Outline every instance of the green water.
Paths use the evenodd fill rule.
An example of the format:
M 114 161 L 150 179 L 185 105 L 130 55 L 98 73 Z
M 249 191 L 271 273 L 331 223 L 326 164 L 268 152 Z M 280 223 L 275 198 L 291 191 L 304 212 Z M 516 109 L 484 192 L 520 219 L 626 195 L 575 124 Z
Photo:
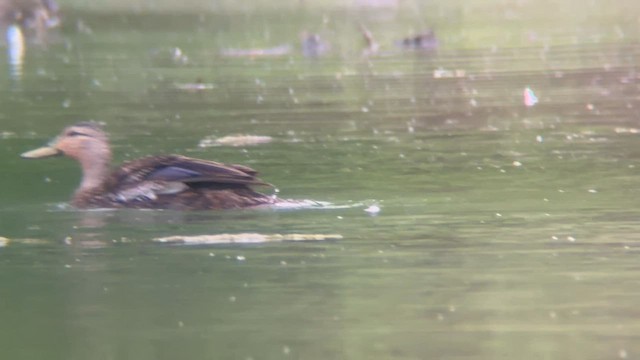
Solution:
M 374 9 L 336 3 L 244 4 L 185 1 L 89 3 L 78 1 L 61 2 L 65 24 L 46 47 L 29 45 L 20 76 L 12 75 L 5 59 L 0 60 L 0 135 L 0 235 L 10 240 L 0 251 L 0 358 L 13 359 L 630 359 L 639 357 L 640 245 L 638 106 L 640 99 L 638 4 L 631 1 L 500 2 L 496 1 L 402 2 L 399 7 Z M 279 197 L 329 203 L 312 209 L 269 209 L 221 212 L 117 211 L 76 211 L 65 204 L 80 178 L 78 166 L 67 158 L 25 161 L 18 154 L 45 143 L 67 124 L 90 119 L 106 123 L 117 162 L 155 153 L 173 153 L 252 166 L 279 189 Z M 340 234 L 341 240 L 209 245 L 166 245 L 153 241 L 161 236 L 241 234 Z M 441 44 L 437 53 L 402 51 L 393 42 L 430 26 L 436 29 Z M 200 140 L 235 134 L 272 136 L 272 143 L 253 146 L 198 147 Z M 321 33 L 332 51 L 314 60 L 300 55 L 299 35 L 304 30 Z M 292 53 L 279 57 L 222 57 L 222 49 L 270 48 L 290 43 Z M 368 26 L 382 46 L 379 54 L 363 57 L 358 22 Z M 523 106 L 523 90 L 529 86 L 541 101 L 534 107 Z M 213 87 L 196 93 L 180 89 L 199 78 Z M 176 46 L 189 60 L 171 58 Z M 364 210 L 373 204 L 381 209 L 376 215 Z

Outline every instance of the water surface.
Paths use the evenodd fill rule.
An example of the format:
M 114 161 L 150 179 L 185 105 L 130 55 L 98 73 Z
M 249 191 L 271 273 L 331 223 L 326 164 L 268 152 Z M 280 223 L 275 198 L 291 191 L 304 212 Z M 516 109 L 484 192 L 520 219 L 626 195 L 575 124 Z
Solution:
M 359 359 L 634 358 L 638 356 L 638 235 L 639 94 L 637 19 L 629 15 L 636 4 L 552 2 L 557 11 L 540 2 L 491 3 L 475 1 L 440 4 L 405 4 L 398 8 L 300 4 L 276 10 L 258 2 L 253 6 L 189 4 L 177 12 L 172 4 L 113 3 L 109 8 L 69 1 L 64 26 L 46 47 L 29 44 L 18 79 L 2 59 L 0 110 L 0 155 L 4 176 L 0 177 L 0 235 L 10 240 L 0 250 L 0 354 L 12 359 L 273 359 Z M 307 209 L 268 209 L 221 212 L 119 211 L 77 211 L 65 205 L 80 177 L 78 166 L 66 158 L 26 162 L 18 154 L 42 144 L 70 123 L 89 119 L 106 123 L 117 162 L 154 153 L 173 153 L 252 166 L 279 189 L 279 197 L 327 202 L 331 204 Z M 166 245 L 153 240 L 162 236 L 241 234 L 340 234 L 342 239 L 254 244 Z M 404 51 L 393 42 L 429 27 L 435 28 L 441 44 L 437 51 Z M 269 136 L 273 141 L 255 146 L 198 146 L 202 140 L 237 134 Z M 314 59 L 302 56 L 298 35 L 304 31 L 320 33 L 332 50 Z M 223 49 L 266 49 L 288 44 L 291 53 L 281 56 L 223 57 Z M 364 57 L 359 22 L 369 27 L 382 47 L 379 53 Z M 524 105 L 524 88 L 531 89 L 540 102 L 530 108 Z M 196 92 L 188 87 L 199 79 L 208 86 Z

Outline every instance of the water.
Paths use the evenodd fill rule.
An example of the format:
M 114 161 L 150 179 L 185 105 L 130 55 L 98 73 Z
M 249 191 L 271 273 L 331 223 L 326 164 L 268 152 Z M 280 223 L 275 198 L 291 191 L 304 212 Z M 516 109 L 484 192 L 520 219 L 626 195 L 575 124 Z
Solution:
M 638 217 L 638 125 L 637 19 L 629 16 L 637 4 L 553 2 L 553 13 L 545 3 L 521 2 L 510 5 L 455 1 L 444 4 L 406 4 L 397 9 L 301 4 L 276 10 L 258 2 L 253 6 L 192 4 L 175 14 L 174 3 L 114 3 L 108 8 L 74 2 L 67 3 L 64 26 L 47 47 L 28 45 L 18 80 L 5 59 L 0 102 L 0 160 L 4 167 L 0 183 L 0 235 L 8 239 L 0 249 L 0 354 L 13 359 L 341 359 L 637 358 L 638 354 Z M 117 162 L 154 153 L 173 153 L 252 166 L 286 198 L 324 202 L 314 208 L 244 210 L 223 212 L 117 211 L 77 211 L 64 204 L 80 180 L 77 165 L 65 158 L 25 161 L 18 154 L 43 144 L 69 123 L 92 119 L 107 124 Z M 161 237 L 207 235 L 229 237 L 244 233 L 265 234 L 342 235 L 328 240 L 276 241 L 255 244 L 171 245 L 154 241 Z M 401 51 L 393 42 L 431 26 L 435 28 L 441 45 L 437 52 Z M 303 31 L 317 32 L 332 45 L 330 52 L 313 59 L 302 57 L 298 36 Z M 202 141 L 237 134 L 269 136 L 273 141 L 253 146 L 197 146 Z M 223 49 L 272 49 L 287 45 L 292 53 L 280 56 L 222 57 Z M 382 46 L 378 55 L 363 56 L 358 21 L 366 25 Z M 529 87 L 540 101 L 535 106 L 525 107 L 523 92 Z

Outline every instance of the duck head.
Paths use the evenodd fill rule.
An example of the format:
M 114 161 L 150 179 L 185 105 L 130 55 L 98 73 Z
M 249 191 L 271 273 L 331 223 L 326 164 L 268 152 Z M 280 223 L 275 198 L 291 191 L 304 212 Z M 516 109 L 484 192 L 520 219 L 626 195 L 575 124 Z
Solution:
M 66 128 L 55 138 L 45 146 L 21 154 L 21 157 L 32 159 L 63 155 L 70 157 L 82 163 L 84 159 L 89 158 L 94 159 L 98 157 L 103 158 L 110 155 L 107 137 L 98 124 L 91 122 L 81 122 Z
M 54 139 L 45 146 L 21 154 L 21 157 L 31 159 L 43 158 L 62 155 L 69 157 L 79 162 L 82 168 L 84 174 L 81 188 L 91 188 L 99 185 L 108 171 L 108 166 L 111 160 L 111 154 L 107 136 L 97 123 L 91 122 L 81 122 L 64 129 L 61 134 Z

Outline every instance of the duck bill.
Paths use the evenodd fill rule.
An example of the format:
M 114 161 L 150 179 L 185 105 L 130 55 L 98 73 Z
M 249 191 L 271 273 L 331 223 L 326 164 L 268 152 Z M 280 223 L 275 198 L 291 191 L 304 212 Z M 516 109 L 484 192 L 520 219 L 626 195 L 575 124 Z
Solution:
M 49 157 L 61 155 L 63 153 L 62 152 L 55 148 L 50 146 L 45 146 L 40 148 L 29 151 L 22 154 L 21 155 L 22 158 L 33 159 Z

